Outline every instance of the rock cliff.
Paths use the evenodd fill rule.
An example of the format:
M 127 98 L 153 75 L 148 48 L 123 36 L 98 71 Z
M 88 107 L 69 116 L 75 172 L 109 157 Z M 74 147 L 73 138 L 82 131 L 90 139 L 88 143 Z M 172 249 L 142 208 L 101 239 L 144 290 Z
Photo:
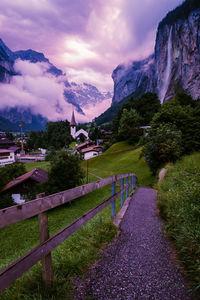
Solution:
M 171 13 L 169 13 L 163 21 L 158 26 L 155 49 L 154 53 L 147 59 L 133 63 L 127 67 L 122 65 L 118 66 L 113 72 L 112 77 L 114 81 L 114 94 L 112 103 L 118 102 L 128 95 L 132 94 L 136 97 L 148 91 L 158 94 L 161 102 L 171 99 L 178 91 L 184 91 L 189 94 L 195 99 L 200 98 L 200 74 L 199 70 L 200 66 L 200 8 L 195 7 L 195 10 L 193 10 L 184 14 L 180 13 L 185 3 L 184 4 Z

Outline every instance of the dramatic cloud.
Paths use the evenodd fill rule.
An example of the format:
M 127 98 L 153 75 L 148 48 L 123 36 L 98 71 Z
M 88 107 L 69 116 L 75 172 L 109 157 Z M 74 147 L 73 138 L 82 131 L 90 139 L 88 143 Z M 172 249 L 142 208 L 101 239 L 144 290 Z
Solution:
M 63 95 L 65 86 L 64 85 L 66 78 L 63 76 L 57 78 L 46 72 L 49 67 L 49 63 L 33 63 L 26 61 L 17 60 L 14 66 L 15 70 L 22 75 L 12 77 L 11 83 L 0 83 L 0 90 L 1 98 L 0 105 L 0 109 L 3 109 L 7 107 L 14 107 L 18 106 L 26 108 L 30 108 L 33 113 L 40 114 L 50 120 L 68 119 L 70 121 L 72 110 L 72 105 L 67 102 Z M 107 109 L 110 105 L 112 101 L 108 100 L 103 103 L 98 103 L 95 107 L 91 104 L 84 108 L 85 116 L 76 113 L 76 119 L 79 121 L 86 122 L 91 121 L 100 111 L 100 113 Z
M 6 43 L 12 50 L 27 49 L 31 48 L 44 53 L 55 64 L 66 72 L 70 79 L 79 77 L 79 81 L 86 81 L 86 79 L 91 83 L 96 83 L 99 79 L 98 86 L 104 89 L 112 89 L 111 72 L 120 63 L 125 61 L 143 58 L 153 52 L 157 25 L 167 12 L 183 2 L 180 0 L 109 0 L 105 1 L 97 0 L 29 0 L 0 0 L 0 16 L 1 36 Z

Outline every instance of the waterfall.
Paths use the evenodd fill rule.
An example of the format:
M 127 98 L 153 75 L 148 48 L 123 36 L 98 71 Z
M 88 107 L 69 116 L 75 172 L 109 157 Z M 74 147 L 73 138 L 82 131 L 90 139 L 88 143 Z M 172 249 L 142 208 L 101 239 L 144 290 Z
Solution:
M 170 80 L 171 71 L 172 63 L 172 27 L 171 27 L 168 40 L 167 51 L 167 63 L 166 68 L 163 75 L 163 83 L 160 92 L 160 100 L 162 104 L 164 100 L 169 86 Z

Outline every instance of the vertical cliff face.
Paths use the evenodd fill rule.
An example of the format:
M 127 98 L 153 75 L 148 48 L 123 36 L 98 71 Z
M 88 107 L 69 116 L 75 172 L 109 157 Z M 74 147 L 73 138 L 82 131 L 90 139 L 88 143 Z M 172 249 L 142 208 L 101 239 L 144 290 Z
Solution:
M 130 66 L 126 67 L 121 65 L 114 70 L 112 77 L 114 81 L 114 90 L 113 103 L 118 102 L 128 95 L 132 94 L 136 97 L 148 91 L 158 94 L 161 102 L 171 99 L 177 92 L 183 90 L 195 99 L 200 98 L 200 12 L 199 8 L 189 13 L 189 15 L 185 18 L 178 18 L 169 22 L 161 22 L 158 28 L 154 54 L 145 60 L 137 62 L 133 62 Z
M 157 89 L 161 101 L 167 100 L 173 97 L 177 91 L 183 90 L 190 94 L 196 100 L 200 95 L 200 76 L 199 72 L 200 66 L 200 8 L 190 14 L 186 20 L 178 20 L 172 24 L 167 24 L 158 27 L 158 31 L 157 36 L 155 50 L 155 58 L 157 82 Z

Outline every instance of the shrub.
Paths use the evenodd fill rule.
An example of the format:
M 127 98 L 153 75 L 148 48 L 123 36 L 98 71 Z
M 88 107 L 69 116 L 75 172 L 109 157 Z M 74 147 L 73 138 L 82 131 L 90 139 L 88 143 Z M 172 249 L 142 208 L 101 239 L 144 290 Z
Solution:
M 52 193 L 59 192 L 64 190 L 69 189 L 82 184 L 82 181 L 84 177 L 84 173 L 81 167 L 80 166 L 80 161 L 78 157 L 78 156 L 67 153 L 69 152 L 62 151 L 58 153 L 57 154 L 51 162 L 50 160 L 51 166 L 51 168 L 49 174 L 48 187 L 48 192 Z
M 143 149 L 143 155 L 153 174 L 155 174 L 157 170 L 161 167 L 166 163 L 176 161 L 181 156 L 182 150 L 182 137 L 181 132 L 177 129 L 175 125 L 171 124 L 161 124 L 158 128 L 149 130 L 149 135 L 147 139 L 147 143 L 145 145 Z

